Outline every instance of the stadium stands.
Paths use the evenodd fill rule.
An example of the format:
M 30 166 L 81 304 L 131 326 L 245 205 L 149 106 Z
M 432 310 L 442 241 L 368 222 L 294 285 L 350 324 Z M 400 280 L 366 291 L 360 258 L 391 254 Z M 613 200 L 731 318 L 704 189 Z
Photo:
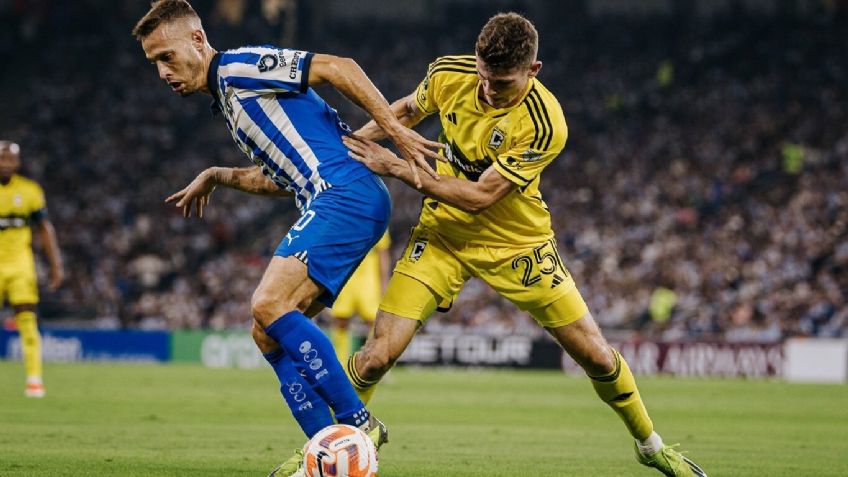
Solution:
M 562 102 L 571 128 L 565 154 L 544 172 L 542 190 L 553 215 L 561 250 L 593 312 L 603 325 L 665 339 L 719 338 L 737 341 L 772 341 L 793 335 L 848 336 L 848 61 L 843 49 L 848 23 L 825 16 L 794 18 L 735 15 L 683 24 L 670 17 L 582 19 L 538 18 L 544 65 L 540 78 Z M 0 81 L 5 91 L 0 136 L 20 142 L 26 172 L 43 183 L 71 278 L 63 289 L 45 297 L 45 316 L 85 321 L 93 326 L 183 329 L 245 329 L 250 320 L 248 301 L 268 256 L 297 213 L 274 216 L 271 201 L 227 191 L 215 192 L 206 220 L 187 220 L 162 201 L 207 165 L 246 165 L 219 119 L 210 117 L 205 96 L 179 101 L 157 78 L 128 31 L 145 2 L 115 2 L 79 8 L 46 1 L 8 3 L 0 11 L 0 54 L 10 58 Z M 486 18 L 475 18 L 449 28 L 424 25 L 412 34 L 404 25 L 375 24 L 367 30 L 338 28 L 330 35 L 300 30 L 296 48 L 344 53 L 356 59 L 391 101 L 413 90 L 431 60 L 441 54 L 472 52 L 474 35 Z M 460 329 L 492 334 L 540 333 L 528 318 L 478 282 L 470 282 L 450 313 L 435 317 L 425 328 L 432 333 Z M 210 36 L 221 46 L 278 41 L 275 27 L 253 17 L 250 30 L 209 24 Z M 391 183 L 395 206 L 392 228 L 397 258 L 421 202 L 415 191 Z M 356 127 L 366 118 L 354 107 L 334 98 L 344 117 Z M 434 122 L 422 129 L 435 138 Z

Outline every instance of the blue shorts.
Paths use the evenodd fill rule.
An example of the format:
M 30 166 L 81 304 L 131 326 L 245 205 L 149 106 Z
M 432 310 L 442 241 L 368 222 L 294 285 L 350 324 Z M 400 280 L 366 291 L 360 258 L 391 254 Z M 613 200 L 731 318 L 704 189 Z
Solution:
M 387 229 L 391 212 L 391 201 L 389 193 L 381 179 L 372 173 L 348 184 L 332 187 L 317 196 L 279 244 L 273 255 L 283 257 L 294 256 L 307 265 L 309 278 L 326 290 L 317 299 L 327 307 L 331 307 L 341 289 L 366 255 L 380 239 Z

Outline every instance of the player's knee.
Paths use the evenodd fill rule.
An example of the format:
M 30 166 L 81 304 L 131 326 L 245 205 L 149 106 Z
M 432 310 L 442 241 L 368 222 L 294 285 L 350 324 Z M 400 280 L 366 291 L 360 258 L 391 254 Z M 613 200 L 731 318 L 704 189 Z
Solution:
M 266 328 L 281 316 L 291 311 L 297 310 L 304 311 L 295 303 L 291 303 L 285 299 L 282 299 L 261 289 L 257 289 L 254 293 L 251 302 L 251 312 L 255 321 L 264 328 Z
M 264 328 L 268 326 L 275 319 L 279 316 L 273 316 L 275 313 L 274 304 L 258 290 L 253 295 L 251 302 L 251 313 L 256 323 Z
M 610 374 L 614 372 L 616 367 L 616 363 L 614 355 L 611 348 L 607 345 L 594 347 L 586 356 L 583 363 L 583 367 L 587 374 L 591 376 L 602 376 Z

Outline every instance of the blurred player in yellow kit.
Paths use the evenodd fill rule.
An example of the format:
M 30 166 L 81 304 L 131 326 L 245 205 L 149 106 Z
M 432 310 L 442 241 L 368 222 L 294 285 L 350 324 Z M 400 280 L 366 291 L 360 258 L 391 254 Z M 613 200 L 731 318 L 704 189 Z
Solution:
M 549 212 L 539 189 L 541 172 L 561 154 L 569 135 L 564 114 L 555 96 L 536 78 L 543 64 L 537 59 L 538 35 L 534 26 L 521 15 L 511 13 L 494 15 L 480 32 L 473 55 L 442 56 L 432 63 L 416 91 L 392 104 L 393 111 L 405 126 L 413 126 L 429 115 L 438 115 L 442 126 L 440 141 L 444 144 L 444 157 L 438 165 L 439 181 L 424 175 L 418 188 L 404 161 L 374 142 L 385 135 L 372 121 L 344 141 L 353 156 L 381 175 L 394 176 L 425 194 L 419 224 L 413 229 L 409 244 L 398 262 L 382 300 L 373 333 L 361 350 L 348 359 L 347 372 L 366 403 L 378 382 L 400 356 L 417 331 L 435 310 L 447 308 L 469 278 L 478 277 L 537 321 L 587 373 L 598 396 L 620 416 L 633 439 L 638 461 L 672 477 L 706 477 L 705 472 L 658 436 L 644 405 L 634 378 L 624 358 L 608 345 L 558 252 Z
M 388 281 L 390 266 L 390 258 L 389 249 L 391 242 L 387 231 L 380 240 L 365 257 L 343 288 L 329 313 L 333 320 L 330 332 L 331 340 L 340 362 L 344 363 L 358 346 L 353 346 L 350 329 L 352 318 L 357 316 L 368 325 L 370 331 L 375 320 L 383 289 Z
M 54 291 L 63 281 L 64 273 L 54 228 L 47 218 L 44 194 L 40 186 L 35 182 L 17 174 L 20 164 L 20 149 L 17 143 L 0 140 L 0 303 L 10 302 L 15 314 L 15 321 L 20 334 L 26 378 L 25 396 L 40 398 L 46 394 L 42 378 L 41 341 L 36 321 L 36 306 L 38 302 L 38 292 L 35 265 L 31 244 L 33 227 L 37 233 L 50 263 L 49 288 Z

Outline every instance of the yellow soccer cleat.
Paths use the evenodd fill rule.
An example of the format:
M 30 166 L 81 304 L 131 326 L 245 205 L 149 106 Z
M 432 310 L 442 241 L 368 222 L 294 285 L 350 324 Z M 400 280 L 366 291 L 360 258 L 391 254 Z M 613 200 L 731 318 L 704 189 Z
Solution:
M 671 446 L 665 446 L 659 451 L 650 455 L 645 455 L 641 453 L 637 444 L 636 449 L 637 460 L 642 464 L 646 466 L 655 468 L 668 477 L 707 477 L 707 475 L 702 469 L 689 459 L 675 449 L 680 444 L 676 444 Z
M 372 414 L 369 418 L 367 425 L 362 426 L 361 429 L 370 437 L 378 451 L 382 445 L 388 443 L 388 432 L 386 426 Z
M 296 449 L 293 455 L 270 473 L 268 477 L 303 477 L 305 473 L 303 465 L 304 454 L 302 449 Z

